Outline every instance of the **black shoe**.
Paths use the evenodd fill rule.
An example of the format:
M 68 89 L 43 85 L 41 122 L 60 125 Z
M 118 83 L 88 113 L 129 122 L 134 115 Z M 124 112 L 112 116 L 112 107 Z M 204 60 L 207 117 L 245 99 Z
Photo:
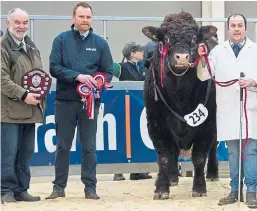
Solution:
M 25 191 L 21 193 L 20 194 L 15 196 L 16 201 L 24 201 L 29 202 L 40 201 L 40 197 L 38 196 L 34 196 L 30 195 L 27 191 Z
M 121 181 L 126 179 L 124 177 L 123 174 L 115 174 L 114 177 L 113 181 Z
M 152 176 L 148 174 L 150 173 L 131 173 L 130 176 L 130 180 L 136 180 L 147 179 L 151 179 L 152 177 Z
M 12 192 L 8 193 L 10 192 L 7 193 L 2 195 L 1 199 L 2 203 L 7 202 L 16 202 L 15 197 L 14 199 L 14 194 Z
M 59 191 L 61 190 L 53 190 L 53 191 L 50 196 L 49 196 L 45 198 L 46 200 L 51 199 L 55 199 L 61 197 L 65 197 L 65 193 L 64 190 Z
M 149 175 L 149 173 L 143 173 L 142 177 L 144 178 L 142 179 L 152 179 L 152 177 L 153 176 Z
M 231 191 L 228 196 L 220 199 L 218 204 L 219 206 L 231 204 L 236 203 L 238 200 L 238 191 Z M 243 195 L 242 191 L 241 190 L 240 202 L 244 202 Z
M 255 208 L 256 210 L 257 206 L 256 192 L 247 192 L 246 195 L 246 206 L 247 204 L 248 208 L 253 209 Z
M 94 191 L 90 191 L 92 192 L 87 192 L 86 191 L 85 196 L 86 199 L 90 199 L 97 200 L 101 198 L 95 193 L 97 192 Z

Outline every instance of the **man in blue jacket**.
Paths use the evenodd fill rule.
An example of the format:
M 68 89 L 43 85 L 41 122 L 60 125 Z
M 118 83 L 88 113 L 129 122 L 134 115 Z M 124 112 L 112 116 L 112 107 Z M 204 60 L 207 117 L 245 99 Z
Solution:
M 71 30 L 61 33 L 54 39 L 52 49 L 50 56 L 50 72 L 53 77 L 57 79 L 55 120 L 56 126 L 57 144 L 55 168 L 55 177 L 53 191 L 46 199 L 54 199 L 60 197 L 65 197 L 64 189 L 66 188 L 69 169 L 70 150 L 74 136 L 75 128 L 78 122 L 79 139 L 82 147 L 82 156 L 81 179 L 85 186 L 85 198 L 92 199 L 100 199 L 96 192 L 96 141 L 97 119 L 100 103 L 100 98 L 96 100 L 94 110 L 95 119 L 89 119 L 84 108 L 80 97 L 76 90 L 77 83 L 83 83 L 92 88 L 96 88 L 97 84 L 92 75 L 97 72 L 105 72 L 108 84 L 112 79 L 112 68 L 113 62 L 110 50 L 106 41 L 102 38 L 94 33 L 91 27 L 92 17 L 92 8 L 88 3 L 82 2 L 78 2 L 73 9 L 73 20 L 74 24 L 71 26 Z

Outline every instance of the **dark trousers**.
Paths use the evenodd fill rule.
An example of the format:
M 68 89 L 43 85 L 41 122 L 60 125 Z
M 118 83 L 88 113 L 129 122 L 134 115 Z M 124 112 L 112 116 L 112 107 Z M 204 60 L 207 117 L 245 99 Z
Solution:
M 78 125 L 78 131 L 80 143 L 81 143 L 82 151 L 81 179 L 85 186 L 85 193 L 89 191 L 95 191 L 97 181 L 96 176 L 96 141 L 97 119 L 99 111 L 99 107 L 100 103 L 99 101 L 95 103 L 95 118 L 92 120 L 89 119 L 86 113 L 86 109 L 83 109 L 83 103 L 79 101 L 69 101 L 57 100 L 55 104 L 56 104 L 55 118 L 56 125 L 57 145 L 56 155 L 55 170 L 55 179 L 53 182 L 55 190 L 64 190 L 67 185 L 68 175 L 69 171 L 70 153 L 76 125 Z
M 28 163 L 32 156 L 34 152 L 35 136 L 35 124 L 19 124 L 5 123 L 1 123 L 1 195 L 11 192 L 17 195 L 29 189 L 30 179 L 31 178 L 30 171 Z

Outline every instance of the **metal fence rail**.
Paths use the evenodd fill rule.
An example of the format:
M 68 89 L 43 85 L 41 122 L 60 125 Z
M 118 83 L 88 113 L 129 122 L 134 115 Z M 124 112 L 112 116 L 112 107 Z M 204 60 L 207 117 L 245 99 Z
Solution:
M 96 21 L 102 21 L 103 23 L 103 36 L 107 38 L 107 32 L 108 30 L 107 23 L 113 21 L 161 21 L 165 18 L 163 17 L 126 17 L 106 16 L 93 16 L 93 20 Z M 30 18 L 30 36 L 33 41 L 34 39 L 34 33 L 35 35 L 34 29 L 34 25 L 36 20 L 72 20 L 72 16 L 58 16 L 38 15 L 31 15 Z M 227 20 L 227 18 L 196 18 L 194 19 L 198 22 L 224 22 L 224 24 Z M 254 23 L 255 29 L 255 40 L 257 43 L 257 18 L 247 18 L 247 22 L 250 23 Z M 7 19 L 8 15 L 1 15 L 1 19 Z

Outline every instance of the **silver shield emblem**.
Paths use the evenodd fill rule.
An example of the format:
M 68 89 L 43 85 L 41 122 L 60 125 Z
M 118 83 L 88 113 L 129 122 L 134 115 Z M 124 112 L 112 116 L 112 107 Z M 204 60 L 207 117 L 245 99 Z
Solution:
M 39 86 L 39 85 L 41 81 L 41 77 L 38 75 L 36 75 L 32 77 L 32 83 L 35 87 Z

